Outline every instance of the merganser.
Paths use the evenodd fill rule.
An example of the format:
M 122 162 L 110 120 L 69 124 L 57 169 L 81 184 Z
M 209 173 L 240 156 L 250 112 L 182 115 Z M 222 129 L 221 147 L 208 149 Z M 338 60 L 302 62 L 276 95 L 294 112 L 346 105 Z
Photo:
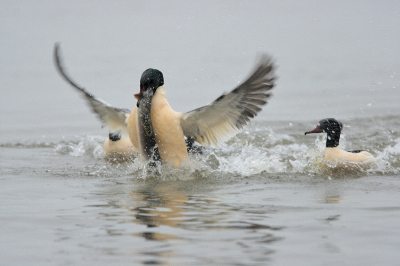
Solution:
M 124 136 L 129 134 L 129 139 L 135 149 L 146 159 L 152 161 L 159 161 L 177 167 L 183 164 L 187 164 L 189 160 L 188 153 L 191 149 L 195 141 L 206 147 L 212 145 L 218 149 L 218 144 L 236 134 L 246 125 L 261 111 L 261 107 L 267 103 L 267 99 L 272 95 L 270 91 L 275 85 L 275 66 L 270 56 L 262 55 L 258 65 L 248 79 L 227 94 L 223 94 L 210 104 L 185 113 L 176 112 L 170 106 L 167 100 L 162 71 L 149 68 L 143 72 L 140 82 L 140 93 L 134 95 L 137 102 L 131 113 L 127 109 L 113 107 L 101 100 L 96 98 L 74 82 L 67 76 L 61 64 L 59 53 L 59 46 L 56 42 L 54 52 L 55 61 L 58 71 L 67 82 L 84 94 L 85 98 L 104 125 L 110 129 L 110 135 Z M 105 142 L 109 142 L 114 140 L 109 137 Z
M 105 141 L 103 147 L 103 151 L 104 151 L 107 158 L 132 158 L 136 157 L 139 153 L 135 147 L 133 145 L 129 138 L 129 136 L 122 137 L 121 134 L 116 133 L 112 133 L 110 132 L 108 137 Z
M 352 162 L 364 162 L 375 157 L 367 151 L 361 150 L 345 151 L 339 147 L 339 143 L 341 131 L 343 126 L 341 122 L 333 118 L 327 118 L 319 121 L 319 125 L 313 130 L 306 132 L 305 131 L 305 135 L 312 133 L 327 133 L 326 147 L 324 151 L 325 159 L 328 160 L 342 161 L 345 160 Z

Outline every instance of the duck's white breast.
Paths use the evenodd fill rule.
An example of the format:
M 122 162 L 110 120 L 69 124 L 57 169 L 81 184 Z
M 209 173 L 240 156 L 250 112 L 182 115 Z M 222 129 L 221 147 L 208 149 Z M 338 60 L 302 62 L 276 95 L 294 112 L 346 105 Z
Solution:
M 136 121 L 136 112 L 137 108 L 136 104 L 131 113 L 126 120 L 127 125 L 128 129 L 129 137 L 132 143 L 137 150 L 139 150 L 139 142 L 137 134 Z
M 167 100 L 164 86 L 160 86 L 157 90 L 152 100 L 151 117 L 156 140 L 158 145 L 160 156 L 164 163 L 172 163 L 176 168 L 183 163 L 181 162 L 188 163 L 188 155 L 185 141 L 183 131 L 180 124 L 182 114 L 174 111 L 170 106 Z

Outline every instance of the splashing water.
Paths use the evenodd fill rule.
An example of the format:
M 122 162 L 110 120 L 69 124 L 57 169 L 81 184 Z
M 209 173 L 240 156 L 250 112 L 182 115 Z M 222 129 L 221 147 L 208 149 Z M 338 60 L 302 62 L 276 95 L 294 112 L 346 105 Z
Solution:
M 346 150 L 358 148 L 363 148 L 373 153 L 376 158 L 369 164 L 349 163 L 343 168 L 334 163 L 323 160 L 323 151 L 325 146 L 326 138 L 324 134 L 304 137 L 302 133 L 308 127 L 300 124 L 286 126 L 282 123 L 277 123 L 277 129 L 265 122 L 261 123 L 254 123 L 229 141 L 222 145 L 220 149 L 206 148 L 202 154 L 192 154 L 190 166 L 180 170 L 163 166 L 159 169 L 164 177 L 182 179 L 198 175 L 203 176 L 253 176 L 261 173 L 274 174 L 298 174 L 343 177 L 350 175 L 381 174 L 395 174 L 399 173 L 400 138 L 395 131 L 387 131 L 383 134 L 375 128 L 370 128 L 357 121 L 354 126 L 345 128 L 346 133 L 341 135 L 340 147 Z M 77 141 L 63 141 L 57 144 L 49 143 L 8 144 L 2 145 L 23 148 L 46 147 L 53 147 L 55 152 L 59 156 L 67 156 L 91 158 L 95 164 L 104 164 L 99 168 L 92 172 L 93 175 L 103 175 L 107 172 L 114 172 L 124 174 L 129 173 L 139 178 L 146 178 L 149 173 L 146 165 L 139 157 L 123 162 L 119 160 L 107 160 L 102 149 L 105 137 L 88 135 Z

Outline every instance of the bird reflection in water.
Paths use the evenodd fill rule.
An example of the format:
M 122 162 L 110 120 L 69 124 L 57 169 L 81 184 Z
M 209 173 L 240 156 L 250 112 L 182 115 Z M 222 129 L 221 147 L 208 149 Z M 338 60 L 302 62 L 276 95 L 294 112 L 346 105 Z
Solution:
M 140 247 L 136 246 L 133 252 L 151 261 L 140 260 L 144 263 L 177 265 L 175 260 L 186 259 L 192 256 L 195 251 L 187 248 L 190 242 L 205 243 L 201 245 L 204 250 L 211 250 L 221 247 L 239 248 L 237 252 L 242 252 L 257 261 L 269 261 L 269 255 L 274 252 L 270 245 L 284 238 L 273 233 L 284 228 L 280 226 L 272 226 L 262 222 L 276 212 L 276 207 L 271 205 L 260 205 L 254 208 L 246 204 L 225 204 L 210 196 L 203 196 L 203 188 L 208 192 L 217 186 L 195 180 L 174 182 L 170 181 L 147 181 L 130 193 L 131 203 L 136 206 L 127 208 L 135 218 L 132 222 L 141 225 L 138 230 L 130 235 L 147 240 Z M 224 254 L 214 254 L 216 262 L 221 260 Z
M 130 210 L 136 213 L 134 215 L 137 223 L 145 225 L 149 228 L 164 226 L 176 227 L 184 220 L 183 209 L 190 197 L 181 192 L 170 187 L 166 188 L 165 184 L 161 185 L 152 183 L 139 190 L 131 193 L 135 197 L 135 201 L 143 203 L 143 205 Z M 135 235 L 140 235 L 146 239 L 151 240 L 166 240 L 174 239 L 178 238 L 171 234 L 164 234 L 156 232 L 154 230 L 149 230 Z

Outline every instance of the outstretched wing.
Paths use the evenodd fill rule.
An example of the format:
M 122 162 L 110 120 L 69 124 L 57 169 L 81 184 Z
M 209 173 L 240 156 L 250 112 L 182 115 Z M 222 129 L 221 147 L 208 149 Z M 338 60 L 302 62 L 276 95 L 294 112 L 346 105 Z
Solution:
M 181 118 L 181 124 L 184 134 L 188 139 L 195 140 L 205 146 L 213 145 L 217 148 L 219 143 L 231 137 L 240 131 L 253 118 L 261 111 L 261 107 L 267 103 L 267 99 L 272 95 L 270 91 L 274 86 L 274 82 L 276 78 L 274 71 L 275 69 L 272 58 L 267 55 L 262 55 L 260 60 L 254 71 L 247 80 L 229 93 L 222 95 L 209 105 L 199 108 L 183 114 Z
M 66 73 L 62 65 L 60 54 L 60 45 L 56 42 L 54 49 L 54 58 L 57 70 L 61 75 L 69 84 L 80 92 L 81 92 L 89 104 L 92 110 L 102 122 L 102 125 L 108 127 L 111 132 L 120 132 L 124 134 L 128 134 L 127 126 L 125 120 L 131 112 L 127 109 L 113 107 L 107 103 L 100 99 L 96 98 L 82 87 L 76 84 Z

